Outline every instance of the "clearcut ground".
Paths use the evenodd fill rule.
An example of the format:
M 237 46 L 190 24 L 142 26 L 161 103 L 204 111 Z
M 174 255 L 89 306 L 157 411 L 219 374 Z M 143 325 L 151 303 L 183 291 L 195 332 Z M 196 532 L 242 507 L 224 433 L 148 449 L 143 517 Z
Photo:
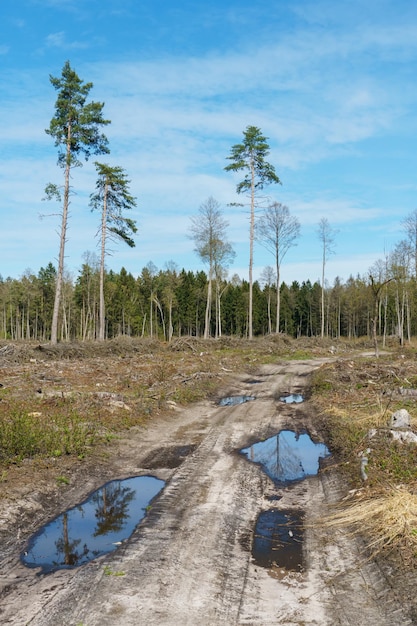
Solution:
M 156 415 L 144 425 L 130 428 L 93 460 L 68 468 L 69 485 L 51 489 L 50 480 L 54 467 L 34 468 L 31 482 L 27 476 L 20 486 L 11 477 L 2 499 L 1 528 L 0 622 L 5 625 L 71 626 L 136 625 L 250 625 L 391 626 L 413 624 L 411 594 L 413 574 L 405 572 L 394 578 L 388 565 L 367 560 L 361 540 L 344 531 L 320 527 L 319 520 L 344 493 L 345 488 L 336 464 L 328 464 L 318 475 L 284 488 L 276 487 L 260 468 L 239 454 L 240 449 L 285 429 L 308 432 L 314 441 L 322 441 L 309 395 L 310 374 L 329 358 L 292 361 L 280 360 L 225 377 L 224 383 L 219 382 L 217 396 L 183 408 L 172 402 L 170 411 Z M 42 575 L 22 565 L 18 557 L 31 534 L 44 522 L 80 502 L 107 480 L 148 473 L 167 481 L 165 488 L 131 538 L 111 554 L 78 568 Z M 273 508 L 304 514 L 303 553 L 303 572 L 286 571 L 276 566 L 258 567 L 250 554 L 258 513 Z M 235 406 L 219 407 L 218 398 L 231 395 L 254 395 L 256 400 Z M 302 393 L 306 398 L 302 404 L 284 404 L 279 400 L 284 393 Z M 189 451 L 179 465 L 175 462 L 178 445 Z M 15 471 L 23 475 L 24 466 Z

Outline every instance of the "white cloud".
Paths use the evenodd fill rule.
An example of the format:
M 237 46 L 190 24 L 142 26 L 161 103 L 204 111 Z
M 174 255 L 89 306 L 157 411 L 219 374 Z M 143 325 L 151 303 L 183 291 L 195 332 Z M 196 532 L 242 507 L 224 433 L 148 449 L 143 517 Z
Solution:
M 291 204 L 291 212 L 298 217 L 301 222 L 305 225 L 317 225 L 319 221 L 322 217 L 328 219 L 331 225 L 338 226 L 348 223 L 358 224 L 375 220 L 381 215 L 381 210 L 374 207 L 358 206 L 357 202 L 352 202 L 345 198 L 325 197 L 321 196 L 307 201 L 299 198 L 294 198 Z
M 47 47 L 63 47 L 65 40 L 65 35 L 64 31 L 61 31 L 57 33 L 52 33 L 47 36 L 45 42 Z
M 75 40 L 71 41 L 67 41 L 66 35 L 64 31 L 59 31 L 61 32 L 52 33 L 47 36 L 45 40 L 45 44 L 47 48 L 56 48 L 68 50 L 85 49 L 89 47 L 92 44 L 86 40 L 84 41 L 79 41 Z

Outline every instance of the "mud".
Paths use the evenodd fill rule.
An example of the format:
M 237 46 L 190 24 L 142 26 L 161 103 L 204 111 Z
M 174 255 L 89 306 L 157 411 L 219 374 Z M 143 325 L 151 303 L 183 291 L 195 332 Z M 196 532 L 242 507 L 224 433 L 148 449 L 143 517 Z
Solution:
M 208 400 L 151 420 L 146 428 L 133 428 L 91 465 L 72 474 L 70 485 L 55 493 L 35 477 L 32 488 L 14 492 L 4 503 L 0 516 L 1 539 L 0 620 L 2 625 L 61 626 L 214 625 L 357 626 L 405 626 L 413 623 L 411 601 L 405 601 L 408 588 L 415 588 L 409 576 L 398 577 L 394 586 L 391 569 L 366 559 L 361 541 L 339 531 L 325 530 L 316 522 L 344 492 L 336 467 L 331 466 L 300 482 L 283 487 L 277 496 L 276 485 L 258 466 L 245 460 L 238 451 L 283 429 L 307 431 L 315 442 L 323 441 L 315 426 L 314 412 L 308 398 L 308 375 L 322 363 L 318 360 L 273 364 L 261 367 L 256 373 L 256 389 L 245 374 L 234 378 L 233 388 L 228 385 L 227 395 L 254 395 L 256 401 L 222 407 Z M 44 522 L 81 501 L 107 481 L 150 472 L 168 483 L 132 536 L 115 551 L 78 568 L 40 575 L 20 562 L 19 555 L 31 534 Z M 294 512 L 304 523 L 297 536 L 302 540 L 302 567 L 284 568 L 274 561 L 261 568 L 252 556 L 256 523 L 262 510 L 275 511 L 273 517 Z M 278 399 L 285 393 L 303 393 L 304 403 L 287 405 Z

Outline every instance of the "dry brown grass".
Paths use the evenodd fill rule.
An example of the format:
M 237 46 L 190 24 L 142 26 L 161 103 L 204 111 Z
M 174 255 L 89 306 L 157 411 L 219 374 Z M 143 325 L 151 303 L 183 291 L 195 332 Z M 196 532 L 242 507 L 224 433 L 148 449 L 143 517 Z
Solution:
M 392 413 L 401 408 L 407 409 L 411 416 L 412 430 L 417 431 L 417 396 L 412 393 L 401 393 L 401 389 L 417 389 L 417 361 L 415 348 L 393 349 L 391 353 L 378 359 L 370 357 L 362 359 L 342 360 L 325 366 L 316 374 L 313 386 L 313 400 L 320 416 L 321 427 L 327 434 L 326 439 L 336 458 L 346 482 L 346 488 L 353 490 L 354 495 L 348 497 L 335 506 L 333 512 L 322 520 L 323 526 L 349 529 L 363 537 L 371 557 L 391 549 L 391 554 L 400 555 L 408 566 L 417 564 L 417 446 L 413 444 L 401 444 L 393 440 L 387 427 Z M 361 477 L 360 461 L 364 451 L 368 459 L 367 472 L 368 480 L 364 483 Z M 369 429 L 377 429 L 378 435 L 372 438 L 368 436 Z
M 326 527 L 341 528 L 350 528 L 352 532 L 365 537 L 370 557 L 374 557 L 383 551 L 396 551 L 401 553 L 406 562 L 410 563 L 417 555 L 417 483 L 407 485 L 387 485 L 379 490 L 361 490 L 343 501 L 336 511 L 321 520 L 321 524 Z

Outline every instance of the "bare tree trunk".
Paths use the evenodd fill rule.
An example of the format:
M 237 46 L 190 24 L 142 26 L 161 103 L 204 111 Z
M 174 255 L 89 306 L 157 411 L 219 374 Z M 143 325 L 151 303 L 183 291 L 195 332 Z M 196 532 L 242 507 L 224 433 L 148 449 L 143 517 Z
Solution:
M 212 299 L 212 264 L 210 263 L 209 273 L 208 288 L 206 305 L 205 318 L 204 339 L 208 339 L 210 336 L 211 313 Z
M 374 315 L 372 319 L 372 333 L 374 345 L 375 353 L 375 357 L 379 359 L 379 349 L 377 335 L 377 330 L 378 308 L 378 302 L 379 301 L 375 300 L 375 304 Z
M 216 279 L 215 305 L 215 338 L 217 339 L 219 336 L 219 306 L 220 302 L 219 301 L 219 291 L 218 282 Z
M 268 292 L 267 308 L 268 320 L 268 333 L 271 334 L 272 334 L 272 330 L 271 313 L 271 289 L 269 285 Z
M 83 297 L 83 301 L 82 308 L 80 314 L 80 336 L 83 342 L 85 340 L 86 318 L 86 314 L 85 301 Z
M 401 347 L 402 346 L 404 342 L 403 331 L 403 326 L 404 318 L 403 313 L 404 311 L 403 307 L 403 303 L 400 303 L 400 298 L 399 291 L 397 288 L 396 298 L 396 302 L 397 324 L 397 332 L 399 339 Z
M 68 323 L 65 306 L 63 306 L 63 312 L 62 327 L 61 336 L 64 337 L 65 335 L 65 340 L 68 341 L 69 339 L 69 332 Z
M 386 344 L 387 324 L 387 317 L 388 301 L 388 297 L 387 293 L 385 297 L 384 312 L 384 321 L 383 340 L 383 346 L 385 349 Z
M 324 337 L 325 321 L 325 290 L 324 286 L 325 274 L 325 252 L 323 252 L 322 271 L 322 276 L 321 299 L 321 335 L 322 339 Z
M 221 337 L 222 335 L 222 331 L 221 312 L 221 294 L 219 290 L 218 297 L 218 337 Z
M 407 340 L 409 344 L 411 340 L 411 323 L 410 306 L 408 294 L 408 292 L 406 289 L 405 294 L 405 308 L 406 320 L 407 336 Z
M 277 258 L 276 268 L 277 280 L 277 298 L 276 319 L 276 333 L 278 334 L 280 331 L 280 266 Z
M 169 318 L 168 322 L 169 326 L 168 333 L 168 341 L 169 343 L 172 341 L 173 333 L 172 313 L 173 306 L 172 299 L 170 299 L 169 304 L 169 309 L 168 314 L 169 312 Z
M 340 303 L 340 297 L 337 302 L 337 339 L 340 339 L 342 322 L 341 317 L 342 319 L 342 313 Z
M 249 307 L 248 330 L 248 338 L 253 339 L 253 250 L 254 246 L 255 212 L 255 166 L 252 157 L 251 164 L 251 200 L 250 223 L 250 247 L 249 270 Z
M 64 194 L 61 229 L 60 236 L 60 247 L 56 283 L 54 305 L 51 329 L 51 343 L 56 345 L 58 338 L 58 323 L 62 289 L 65 254 L 65 247 L 68 217 L 69 201 L 70 178 L 71 156 L 71 125 L 68 125 L 68 131 L 66 153 L 65 180 L 64 189 Z
M 166 333 L 165 320 L 163 310 L 160 302 L 155 295 L 154 300 L 154 301 L 158 310 L 159 310 L 162 324 L 163 328 L 163 336 L 165 340 L 166 338 Z
M 105 334 L 105 312 L 104 289 L 104 278 L 105 256 L 106 231 L 107 219 L 107 203 L 108 185 L 106 181 L 105 186 L 103 204 L 101 227 L 101 248 L 100 269 L 99 292 L 99 340 L 104 342 Z
M 154 299 L 153 291 L 151 291 L 150 300 L 150 336 L 152 339 L 153 335 L 153 297 Z

